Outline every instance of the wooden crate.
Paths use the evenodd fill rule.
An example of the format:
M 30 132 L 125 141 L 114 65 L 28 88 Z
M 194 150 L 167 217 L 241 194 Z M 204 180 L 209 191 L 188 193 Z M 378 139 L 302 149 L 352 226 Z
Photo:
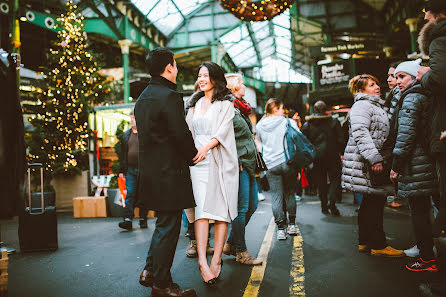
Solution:
M 73 204 L 74 218 L 86 218 L 103 217 L 107 217 L 106 206 L 106 199 L 104 195 L 99 197 L 77 197 L 73 198 Z
M 8 290 L 8 272 L 7 274 L 8 268 L 8 255 L 7 250 L 3 249 L 1 250 L 0 267 L 0 296 L 6 295 L 6 294 Z
M 149 210 L 148 213 L 147 218 L 154 218 L 156 216 L 155 211 Z M 139 208 L 137 207 L 135 208 L 134 209 L 134 216 L 135 218 L 139 218 Z

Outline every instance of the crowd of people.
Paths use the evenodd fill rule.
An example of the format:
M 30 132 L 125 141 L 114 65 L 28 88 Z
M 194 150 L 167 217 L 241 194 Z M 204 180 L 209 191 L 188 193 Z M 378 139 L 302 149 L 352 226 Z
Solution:
M 396 257 L 411 256 L 417 258 L 405 266 L 410 271 L 438 271 L 432 231 L 432 205 L 439 210 L 437 229 L 444 232 L 446 225 L 445 178 L 446 162 L 446 107 L 441 82 L 446 80 L 446 5 L 441 1 L 429 1 L 426 10 L 426 24 L 420 34 L 420 47 L 429 58 L 430 67 L 420 65 L 421 60 L 405 61 L 390 65 L 388 79 L 389 93 L 383 98 L 379 80 L 371 74 L 362 74 L 351 79 L 349 86 L 355 101 L 343 125 L 329 114 L 324 101 L 314 103 L 313 113 L 306 117 L 304 124 L 296 111 L 289 111 L 286 117 L 283 101 L 272 97 L 266 103 L 264 115 L 254 128 L 249 117 L 252 109 L 244 99 L 245 87 L 241 74 L 227 74 L 214 62 L 203 62 L 198 68 L 196 91 L 185 103 L 176 90 L 177 65 L 172 52 L 164 47 L 150 52 L 147 58 L 148 69 L 152 79 L 137 101 L 134 110 L 136 125 L 124 134 L 123 151 L 125 161 L 122 172 L 127 178 L 129 195 L 127 205 L 137 204 L 144 209 L 157 210 L 157 220 L 145 266 L 140 276 L 140 284 L 152 288 L 152 296 L 197 296 L 193 289 L 183 290 L 173 282 L 170 271 L 179 235 L 183 210 L 188 218 L 191 243 L 185 254 L 198 258 L 198 266 L 205 285 L 212 286 L 218 282 L 223 266 L 222 253 L 235 256 L 236 261 L 245 265 L 260 265 L 263 261 L 252 256 L 246 248 L 245 229 L 257 207 L 259 187 L 256 177 L 260 173 L 262 182 L 268 184 L 263 193 L 271 203 L 279 241 L 296 234 L 296 198 L 301 196 L 305 170 L 311 168 L 311 180 L 317 189 L 323 214 L 341 215 L 336 203 L 342 199 L 342 188 L 353 193 L 360 204 L 358 212 L 358 251 L 376 256 Z M 408 200 L 417 245 L 405 251 L 395 249 L 387 243 L 383 223 L 384 209 L 388 195 Z M 125 220 L 119 224 L 124 229 L 132 229 L 133 206 L 128 206 Z M 209 243 L 211 223 L 214 229 L 214 248 Z M 140 220 L 141 227 L 147 227 L 145 220 Z M 206 255 L 212 256 L 209 264 Z

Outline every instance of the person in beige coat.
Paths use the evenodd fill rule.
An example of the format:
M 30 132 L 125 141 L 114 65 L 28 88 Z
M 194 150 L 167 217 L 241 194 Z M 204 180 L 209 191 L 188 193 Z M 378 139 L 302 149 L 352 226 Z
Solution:
M 199 67 L 198 80 L 201 94 L 194 94 L 191 101 L 187 103 L 188 111 L 186 121 L 192 133 L 198 153 L 194 161 L 200 163 L 190 168 L 192 184 L 196 207 L 186 211 L 190 222 L 195 221 L 195 234 L 197 243 L 198 259 L 199 268 L 204 282 L 210 285 L 215 284 L 220 275 L 223 262 L 221 258 L 224 244 L 228 233 L 228 223 L 237 217 L 239 176 L 239 170 L 233 123 L 234 114 L 233 95 L 226 87 L 227 83 L 222 68 L 213 62 L 205 62 Z M 207 262 L 206 253 L 210 220 L 215 221 L 214 232 L 215 241 L 214 252 L 210 267 Z

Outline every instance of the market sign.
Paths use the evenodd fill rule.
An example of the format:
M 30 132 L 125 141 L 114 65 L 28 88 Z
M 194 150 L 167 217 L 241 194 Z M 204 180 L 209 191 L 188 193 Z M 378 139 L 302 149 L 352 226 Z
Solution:
M 363 42 L 351 42 L 347 43 L 343 43 L 327 45 L 315 46 L 309 48 L 310 56 L 314 57 L 321 56 L 327 54 L 332 54 L 351 53 L 355 53 L 359 51 L 367 51 L 376 50 L 376 47 L 369 43 Z
M 317 89 L 335 86 L 344 84 L 348 84 L 351 77 L 350 64 L 350 60 L 344 60 L 346 61 L 341 61 L 317 66 L 315 76 L 316 87 Z

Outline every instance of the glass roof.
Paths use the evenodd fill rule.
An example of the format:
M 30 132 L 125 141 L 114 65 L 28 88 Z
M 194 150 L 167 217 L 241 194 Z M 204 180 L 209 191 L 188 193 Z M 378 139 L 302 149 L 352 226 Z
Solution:
M 287 10 L 286 12 L 276 17 L 271 21 L 258 22 L 248 23 L 244 22 L 239 26 L 228 32 L 219 38 L 219 42 L 224 46 L 226 51 L 238 68 L 247 69 L 253 69 L 255 78 L 267 81 L 294 82 L 302 82 L 309 83 L 311 79 L 300 74 L 291 68 L 292 61 L 291 38 L 291 26 L 290 15 Z M 206 3 L 213 2 L 212 0 L 130 0 L 161 32 L 167 36 L 174 34 L 175 29 L 187 19 L 191 13 L 198 9 Z

